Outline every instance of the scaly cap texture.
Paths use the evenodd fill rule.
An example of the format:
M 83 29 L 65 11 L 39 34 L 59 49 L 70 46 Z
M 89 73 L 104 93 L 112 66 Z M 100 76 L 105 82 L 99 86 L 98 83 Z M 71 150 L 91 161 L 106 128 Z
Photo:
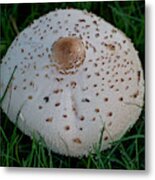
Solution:
M 99 141 L 101 134 L 102 136 L 102 144 L 101 151 L 109 147 L 110 143 L 121 138 L 128 129 L 138 120 L 143 104 L 144 87 L 143 72 L 137 52 L 130 40 L 119 30 L 107 22 L 93 14 L 79 10 L 69 9 L 67 10 L 57 10 L 43 16 L 36 20 L 16 37 L 2 61 L 1 68 L 1 96 L 3 95 L 15 66 L 17 66 L 13 78 L 2 105 L 3 110 L 6 112 L 11 121 L 15 123 L 18 117 L 18 127 L 26 134 L 30 136 L 34 133 L 37 138 L 41 136 L 45 140 L 47 147 L 55 152 L 69 156 L 76 156 L 87 155 Z M 100 133 L 104 127 L 103 134 Z

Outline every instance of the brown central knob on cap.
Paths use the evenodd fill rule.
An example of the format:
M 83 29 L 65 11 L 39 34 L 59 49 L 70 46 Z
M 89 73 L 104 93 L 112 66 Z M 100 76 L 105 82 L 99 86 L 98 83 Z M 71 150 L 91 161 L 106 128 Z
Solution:
M 85 58 L 85 48 L 83 43 L 81 39 L 74 37 L 64 37 L 59 39 L 53 44 L 52 49 L 52 57 L 59 69 L 62 70 L 66 71 L 69 70 L 74 69 L 80 66 L 83 62 Z

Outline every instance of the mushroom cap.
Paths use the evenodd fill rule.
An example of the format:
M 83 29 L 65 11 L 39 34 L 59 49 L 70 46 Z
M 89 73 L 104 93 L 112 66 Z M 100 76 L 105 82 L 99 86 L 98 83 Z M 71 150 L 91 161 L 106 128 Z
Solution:
M 21 32 L 15 39 L 2 60 L 1 69 L 1 81 L 0 88 L 2 97 L 15 67 L 17 67 L 14 74 L 2 104 L 2 108 L 13 123 L 17 122 L 18 126 L 23 132 L 31 137 L 34 135 L 38 139 L 42 136 L 48 148 L 57 153 L 69 156 L 77 156 L 86 155 L 94 150 L 94 145 L 99 143 L 100 138 L 102 138 L 101 150 L 107 149 L 111 143 L 121 138 L 129 128 L 133 126 L 138 119 L 143 106 L 144 86 L 143 72 L 138 55 L 130 39 L 125 36 L 125 34 L 104 20 L 91 13 L 84 11 L 71 9 L 65 10 L 56 10 L 45 15 L 36 20 L 28 27 Z

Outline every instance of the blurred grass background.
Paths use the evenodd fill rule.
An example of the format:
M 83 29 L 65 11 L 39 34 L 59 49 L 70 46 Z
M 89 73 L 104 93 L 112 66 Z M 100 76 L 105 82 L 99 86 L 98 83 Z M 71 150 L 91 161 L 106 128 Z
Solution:
M 96 150 L 96 154 L 91 154 L 87 157 L 76 158 L 66 157 L 48 151 L 42 144 L 42 142 L 36 142 L 35 139 L 31 140 L 26 136 L 11 123 L 1 109 L 0 124 L 0 166 L 34 167 L 43 167 L 66 168 L 83 168 L 106 169 L 133 169 L 131 170 L 145 169 L 145 112 L 143 107 L 142 114 L 134 127 L 119 141 L 115 143 L 112 148 L 102 152 Z M 90 11 L 104 19 L 123 31 L 128 37 L 132 39 L 136 49 L 139 51 L 139 55 L 144 69 L 145 65 L 145 45 L 144 47 L 145 39 L 145 1 L 115 1 L 113 2 L 85 2 L 53 3 L 42 3 L 20 4 L 0 4 L 0 11 L 0 60 L 4 56 L 12 42 L 16 36 L 18 31 L 20 32 L 34 20 L 43 15 L 58 8 L 75 8 Z

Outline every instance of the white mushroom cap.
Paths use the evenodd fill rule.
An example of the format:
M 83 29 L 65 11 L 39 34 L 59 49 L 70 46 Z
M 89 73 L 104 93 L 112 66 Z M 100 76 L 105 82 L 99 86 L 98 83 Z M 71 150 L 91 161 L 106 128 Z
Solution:
M 1 97 L 4 93 L 15 66 L 17 66 L 9 88 L 1 106 L 12 122 L 15 122 L 18 116 L 18 127 L 26 134 L 30 136 L 34 134 L 38 138 L 43 137 L 49 149 L 61 154 L 72 156 L 76 156 L 87 155 L 99 141 L 101 134 L 102 136 L 102 145 L 101 149 L 103 150 L 109 147 L 110 143 L 121 138 L 124 134 L 138 119 L 142 109 L 143 104 L 144 86 L 143 72 L 138 54 L 130 40 L 120 31 L 102 19 L 93 14 L 83 11 L 70 9 L 68 10 L 57 10 L 39 18 L 40 19 L 36 20 L 16 37 L 2 61 L 1 68 Z M 100 133 L 104 127 L 103 134 Z

